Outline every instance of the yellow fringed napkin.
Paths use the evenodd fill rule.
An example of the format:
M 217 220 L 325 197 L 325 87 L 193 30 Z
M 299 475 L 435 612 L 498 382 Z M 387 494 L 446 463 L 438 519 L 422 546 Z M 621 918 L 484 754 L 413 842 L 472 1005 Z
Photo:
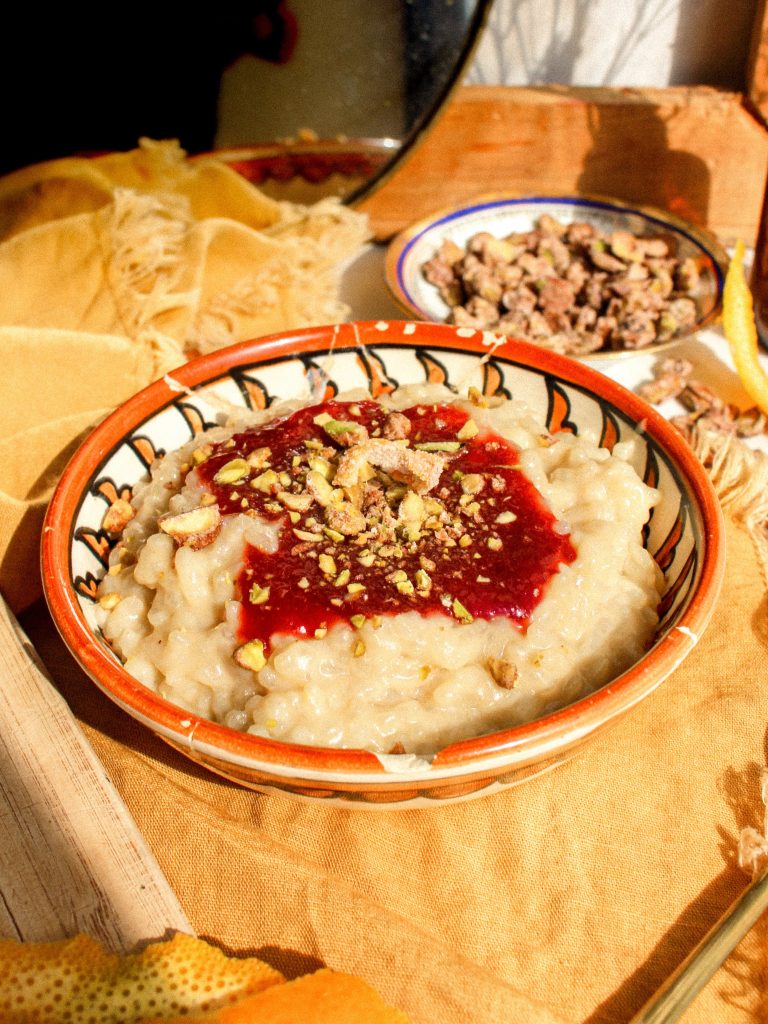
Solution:
M 136 150 L 93 159 L 69 158 L 36 165 L 0 178 L 0 355 L 4 364 L 4 401 L 0 405 L 0 591 L 16 612 L 40 595 L 37 547 L 43 515 L 53 487 L 78 440 L 115 406 L 192 355 L 272 332 L 349 319 L 349 310 L 339 299 L 340 268 L 368 239 L 368 219 L 329 198 L 310 207 L 272 201 L 226 165 L 213 159 L 189 160 L 175 142 L 143 141 Z
M 257 190 L 227 166 L 214 158 L 189 159 L 175 140 L 158 141 L 141 138 L 137 149 L 124 153 L 111 153 L 95 158 L 69 157 L 48 161 L 20 169 L 0 178 L 0 238 L 8 238 L 35 226 L 83 212 L 92 212 L 110 203 L 116 188 L 126 188 L 142 193 L 174 195 L 188 199 L 192 215 L 198 220 L 219 216 L 228 216 L 256 230 L 266 230 L 281 219 L 280 204 Z

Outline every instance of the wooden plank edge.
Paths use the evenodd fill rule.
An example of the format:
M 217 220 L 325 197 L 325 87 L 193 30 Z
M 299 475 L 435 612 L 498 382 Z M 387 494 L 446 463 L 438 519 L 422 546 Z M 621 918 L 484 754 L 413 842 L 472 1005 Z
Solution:
M 30 941 L 49 941 L 85 932 L 115 952 L 126 952 L 142 942 L 160 939 L 176 931 L 194 933 L 189 921 L 117 790 L 112 784 L 77 721 L 55 687 L 7 604 L 0 598 L 0 834 L 0 936 Z

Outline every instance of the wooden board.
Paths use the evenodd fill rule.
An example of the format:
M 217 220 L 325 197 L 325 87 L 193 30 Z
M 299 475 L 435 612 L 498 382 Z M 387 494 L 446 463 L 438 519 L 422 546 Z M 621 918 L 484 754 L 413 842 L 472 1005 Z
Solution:
M 483 192 L 529 193 L 578 192 L 607 195 L 668 210 L 716 232 L 726 245 L 740 237 L 752 246 L 757 236 L 768 166 L 768 134 L 759 119 L 748 109 L 743 96 L 706 87 L 658 89 L 611 89 L 550 87 L 463 86 L 457 89 L 439 118 L 405 162 L 360 208 L 368 211 L 376 237 L 385 240 L 414 220 L 441 208 L 466 201 Z
M 49 679 L 8 606 L 0 598 L 0 937 L 32 941 L 48 941 L 86 932 L 115 952 L 128 951 L 140 942 L 159 939 L 172 931 L 192 932 L 191 926 L 147 845 L 73 715 Z

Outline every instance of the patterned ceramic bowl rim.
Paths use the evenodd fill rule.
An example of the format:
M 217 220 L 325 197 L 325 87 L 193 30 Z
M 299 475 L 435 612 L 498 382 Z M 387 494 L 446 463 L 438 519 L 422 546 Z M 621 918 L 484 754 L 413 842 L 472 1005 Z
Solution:
M 622 200 L 599 195 L 551 194 L 541 196 L 491 193 L 476 196 L 471 203 L 458 207 L 440 209 L 408 226 L 392 240 L 387 250 L 385 271 L 388 288 L 399 307 L 410 317 L 440 322 L 430 304 L 426 304 L 419 294 L 421 257 L 417 265 L 413 264 L 418 246 L 433 235 L 436 243 L 430 246 L 430 254 L 444 234 L 464 221 L 471 222 L 478 216 L 486 219 L 481 228 L 492 231 L 491 222 L 495 211 L 513 214 L 516 208 L 532 207 L 542 213 L 551 212 L 552 206 L 581 208 L 592 211 L 597 218 L 616 215 L 629 223 L 639 221 L 658 232 L 672 232 L 684 239 L 700 254 L 712 286 L 712 292 L 693 329 L 673 339 L 636 350 L 600 351 L 579 356 L 584 360 L 628 357 L 632 355 L 665 350 L 689 334 L 702 329 L 713 321 L 720 312 L 727 254 L 715 236 L 665 211 L 649 206 L 634 206 Z M 425 282 L 423 286 L 431 292 L 433 288 Z
M 520 342 L 435 324 L 378 321 L 307 329 L 245 342 L 192 361 L 138 393 L 100 424 L 80 447 L 65 470 L 47 511 L 42 540 L 42 570 L 46 596 L 56 627 L 84 670 L 110 698 L 155 732 L 200 761 L 207 755 L 242 769 L 255 767 L 284 780 L 344 781 L 373 789 L 397 783 L 401 788 L 437 778 L 464 780 L 565 755 L 585 738 L 604 727 L 649 694 L 689 654 L 710 618 L 724 572 L 721 511 L 705 471 L 672 426 L 638 397 L 586 365 Z M 298 361 L 309 376 L 333 347 L 336 359 L 350 351 L 365 366 L 374 394 L 387 385 L 385 359 L 389 351 L 405 350 L 423 359 L 427 374 L 456 353 L 475 358 L 489 355 L 489 346 L 497 345 L 485 366 L 540 376 L 550 395 L 550 423 L 558 419 L 568 429 L 567 391 L 598 401 L 608 432 L 641 423 L 652 449 L 690 499 L 690 506 L 665 543 L 672 550 L 684 528 L 693 528 L 698 538 L 680 585 L 690 588 L 677 617 L 642 660 L 598 691 L 560 711 L 533 722 L 453 744 L 439 751 L 431 764 L 422 760 L 405 761 L 394 774 L 376 755 L 362 751 L 298 746 L 240 733 L 195 716 L 166 701 L 133 679 L 93 633 L 83 612 L 84 599 L 72 574 L 77 519 L 109 458 L 129 441 L 139 444 L 144 426 L 156 414 L 188 399 L 182 388 L 195 389 L 217 381 L 231 382 L 233 373 L 242 391 L 242 370 L 294 366 Z

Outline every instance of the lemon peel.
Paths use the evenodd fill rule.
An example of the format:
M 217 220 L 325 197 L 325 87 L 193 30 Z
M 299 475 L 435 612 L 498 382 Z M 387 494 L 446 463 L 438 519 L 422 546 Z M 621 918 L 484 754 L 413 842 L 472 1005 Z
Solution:
M 744 243 L 740 240 L 736 243 L 727 271 L 723 297 L 723 328 L 737 373 L 746 392 L 763 413 L 768 414 L 768 376 L 759 359 L 758 335 L 755 320 L 752 294 L 744 272 Z

